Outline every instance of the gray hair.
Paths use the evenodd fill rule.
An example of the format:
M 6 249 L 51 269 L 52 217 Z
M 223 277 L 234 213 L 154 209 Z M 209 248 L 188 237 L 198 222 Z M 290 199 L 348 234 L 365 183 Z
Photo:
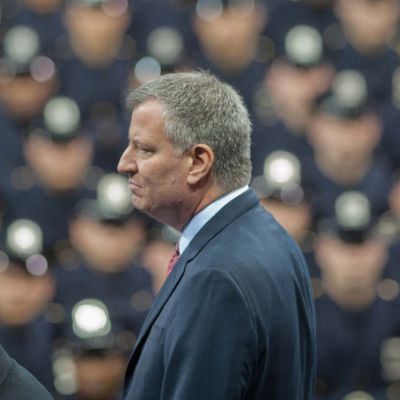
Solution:
M 127 105 L 132 109 L 149 100 L 155 99 L 161 102 L 165 108 L 165 121 L 166 135 L 177 152 L 181 154 L 189 150 L 195 145 L 200 143 L 208 145 L 213 150 L 215 157 L 213 170 L 218 186 L 226 192 L 231 191 L 249 183 L 251 176 L 250 142 L 251 124 L 247 110 L 239 94 L 229 85 L 218 80 L 215 76 L 203 71 L 164 74 L 156 80 L 147 82 L 142 86 L 128 94 Z

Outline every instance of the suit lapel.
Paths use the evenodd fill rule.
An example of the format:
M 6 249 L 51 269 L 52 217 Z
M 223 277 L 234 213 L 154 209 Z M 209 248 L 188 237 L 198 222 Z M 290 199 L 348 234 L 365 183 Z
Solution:
M 11 359 L 1 345 L 0 346 L 0 385 L 3 384 L 6 378 L 9 373 L 12 366 L 12 362 Z
M 180 257 L 173 270 L 163 285 L 147 315 L 137 339 L 136 343 L 131 355 L 125 377 L 125 384 L 128 384 L 128 380 L 132 376 L 143 345 L 153 324 L 181 279 L 184 273 L 187 263 L 197 256 L 204 246 L 224 228 L 237 217 L 258 204 L 258 199 L 250 189 L 234 199 L 224 207 L 213 217 L 208 222 L 199 232 Z

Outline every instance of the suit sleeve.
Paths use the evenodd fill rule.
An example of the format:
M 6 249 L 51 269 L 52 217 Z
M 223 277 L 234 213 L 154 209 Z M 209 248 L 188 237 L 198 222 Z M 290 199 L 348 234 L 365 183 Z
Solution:
M 253 372 L 253 368 L 257 355 L 257 336 L 254 322 L 248 306 L 243 295 L 238 286 L 225 272 L 213 270 L 204 270 L 194 275 L 184 284 L 183 291 L 174 314 L 165 333 L 165 349 L 164 353 L 165 371 L 161 399 L 224 400 L 233 400 L 245 398 Z

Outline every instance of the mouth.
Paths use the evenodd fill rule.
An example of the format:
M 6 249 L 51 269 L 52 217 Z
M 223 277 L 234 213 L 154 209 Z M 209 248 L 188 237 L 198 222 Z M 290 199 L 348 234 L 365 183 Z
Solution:
M 134 191 L 141 188 L 141 186 L 130 180 L 128 182 L 128 187 L 131 192 L 135 192 Z

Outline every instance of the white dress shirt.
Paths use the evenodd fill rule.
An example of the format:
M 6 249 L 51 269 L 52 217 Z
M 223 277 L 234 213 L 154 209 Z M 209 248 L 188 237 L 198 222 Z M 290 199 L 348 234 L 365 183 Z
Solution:
M 182 233 L 178 242 L 179 253 L 182 254 L 196 235 L 207 222 L 220 210 L 231 201 L 246 191 L 250 187 L 247 185 L 228 193 L 210 204 L 194 216 L 189 222 L 184 229 Z

